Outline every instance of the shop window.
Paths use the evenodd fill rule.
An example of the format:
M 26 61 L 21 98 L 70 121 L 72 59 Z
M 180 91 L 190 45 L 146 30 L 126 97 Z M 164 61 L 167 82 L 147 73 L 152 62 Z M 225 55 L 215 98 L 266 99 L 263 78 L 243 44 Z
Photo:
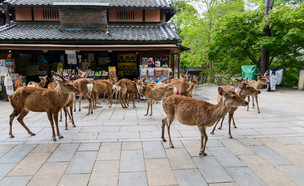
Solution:
M 34 20 L 37 21 L 59 21 L 59 15 L 58 8 L 45 8 L 38 7 L 34 8 Z
M 112 22 L 142 22 L 143 20 L 143 10 L 139 9 L 109 9 L 109 21 Z

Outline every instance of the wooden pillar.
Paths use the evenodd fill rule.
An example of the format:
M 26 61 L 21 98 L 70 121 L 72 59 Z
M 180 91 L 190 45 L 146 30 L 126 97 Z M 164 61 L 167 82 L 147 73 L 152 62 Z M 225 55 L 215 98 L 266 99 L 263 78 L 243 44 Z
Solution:
M 180 78 L 180 53 L 178 53 L 180 52 L 176 53 L 176 62 L 175 60 L 177 71 L 177 77 Z
M 6 26 L 10 26 L 10 18 L 9 11 L 8 2 L 3 2 L 3 9 L 6 17 L 6 21 L 4 22 L 6 22 Z

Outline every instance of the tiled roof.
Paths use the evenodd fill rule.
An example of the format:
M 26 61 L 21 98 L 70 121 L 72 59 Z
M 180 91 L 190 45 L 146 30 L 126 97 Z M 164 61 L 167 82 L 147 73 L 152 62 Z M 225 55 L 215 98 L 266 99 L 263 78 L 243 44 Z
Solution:
M 109 3 L 110 8 L 111 7 L 136 7 L 157 8 L 168 8 L 170 7 L 167 1 L 168 0 L 7 0 L 11 5 L 16 6 L 47 6 L 45 5 L 52 6 L 54 2 L 55 3 Z
M 108 32 L 96 31 L 63 31 L 59 30 L 59 23 L 41 23 L 38 22 L 34 23 L 18 23 L 15 25 L 8 28 L 0 29 L 0 44 L 9 41 L 50 41 L 48 40 L 57 41 L 69 41 L 73 40 L 82 41 L 97 41 L 101 43 L 110 43 L 114 41 L 121 43 L 177 43 L 180 38 L 178 36 L 167 24 L 143 25 L 108 25 Z

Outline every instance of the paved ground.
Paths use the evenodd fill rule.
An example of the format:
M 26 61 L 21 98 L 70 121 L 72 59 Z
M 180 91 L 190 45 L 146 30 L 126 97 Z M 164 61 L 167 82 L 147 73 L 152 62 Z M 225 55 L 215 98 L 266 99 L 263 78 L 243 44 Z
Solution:
M 245 107 L 239 108 L 235 116 L 238 128 L 232 130 L 233 139 L 228 138 L 227 125 L 221 130 L 217 130 L 213 136 L 209 134 L 207 149 L 208 156 L 199 158 L 200 142 L 200 135 L 197 128 L 181 125 L 177 121 L 172 125 L 171 133 L 175 149 L 169 148 L 168 143 L 161 142 L 161 120 L 164 115 L 160 104 L 153 104 L 154 113 L 152 117 L 145 117 L 146 104 L 142 102 L 137 103 L 137 108 L 122 109 L 120 105 L 114 104 L 112 109 L 107 108 L 106 103 L 102 104 L 103 108 L 98 108 L 93 115 L 86 116 L 87 108 L 75 113 L 77 127 L 64 130 L 64 125 L 60 122 L 60 131 L 65 138 L 55 142 L 51 141 L 51 129 L 45 113 L 30 113 L 26 118 L 25 122 L 30 129 L 38 135 L 30 137 L 21 125 L 15 120 L 13 126 L 14 139 L 8 137 L 8 117 L 12 109 L 8 102 L 0 102 L 0 185 L 35 185 L 39 186 L 54 185 L 74 186 L 95 185 L 125 185 L 129 186 L 138 185 L 256 185 L 304 185 L 304 118 L 303 114 L 304 106 L 301 101 L 304 97 L 304 92 L 287 89 L 280 89 L 276 92 L 261 92 L 260 101 L 261 115 L 252 109 L 247 112 Z M 217 89 L 214 85 L 195 89 L 195 98 L 209 101 L 215 104 Z

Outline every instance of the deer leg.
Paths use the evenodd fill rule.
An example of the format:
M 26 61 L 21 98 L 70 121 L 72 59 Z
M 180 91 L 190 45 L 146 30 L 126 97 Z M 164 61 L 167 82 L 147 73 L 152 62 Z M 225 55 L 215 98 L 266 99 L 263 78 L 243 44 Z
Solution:
M 54 128 L 53 116 L 51 112 L 47 112 L 47 115 L 51 125 L 52 129 L 52 137 L 53 141 L 56 141 L 55 129 Z
M 258 113 L 260 113 L 260 111 L 258 101 L 258 95 L 255 95 L 255 98 L 256 100 Z
M 134 108 L 136 108 L 135 103 L 135 94 L 134 93 L 130 94 L 132 95 L 133 107 Z
M 171 148 L 174 148 L 174 146 L 171 139 L 170 131 L 170 127 L 174 119 L 174 117 L 167 117 L 167 126 L 169 141 L 169 146 L 170 144 Z
M 75 98 L 73 101 L 74 112 L 76 112 L 76 95 Z
M 249 111 L 249 106 L 250 100 L 250 96 L 247 96 L 248 100 L 247 111 Z
M 108 92 L 109 104 L 110 102 L 109 108 L 113 107 L 112 106 L 112 102 L 113 96 L 111 91 Z
M 65 130 L 68 130 L 67 117 L 67 111 L 66 107 L 62 108 L 64 109 L 65 117 Z
M 31 136 L 34 136 L 37 135 L 32 132 L 30 130 L 25 124 L 23 120 L 26 115 L 27 115 L 29 111 L 28 111 L 24 109 L 20 114 L 17 119 L 19 122 L 26 130 Z
M 140 94 L 138 92 L 137 95 L 138 102 L 140 102 Z
M 130 97 L 130 93 L 128 93 L 127 96 L 127 106 L 129 106 Z
M 198 128 L 201 133 L 201 149 L 199 155 L 202 156 L 207 156 L 207 153 L 205 153 L 206 144 L 208 140 L 208 137 L 206 133 L 206 128 L 202 127 L 198 127 Z
M 217 129 L 221 130 L 222 128 L 225 117 L 225 115 L 222 119 L 220 127 Z
M 72 104 L 71 106 L 69 106 L 71 118 L 71 120 L 73 127 L 76 127 L 75 122 L 74 124 L 73 111 L 72 112 L 73 107 Z
M 233 116 L 233 112 L 232 115 L 230 112 L 229 114 L 229 120 L 228 118 L 229 129 L 228 133 L 231 139 L 232 138 L 233 138 L 231 134 L 231 120 Z
M 218 123 L 219 123 L 220 119 L 216 122 L 216 123 L 211 133 L 209 134 L 214 134 L 214 132 Z
M 237 128 L 236 123 L 235 125 L 234 115 L 233 113 L 232 117 L 232 121 L 233 121 L 234 128 Z
M 256 96 L 252 96 L 252 106 L 253 110 L 255 108 L 254 97 Z
M 20 112 L 19 112 L 15 109 L 14 109 L 10 116 L 9 127 L 10 125 L 9 134 L 10 138 L 14 138 L 14 135 L 12 133 L 12 125 L 14 118 L 20 114 Z
M 60 139 L 64 138 L 60 133 L 58 123 L 58 112 L 54 113 L 53 115 L 56 127 L 57 135 L 59 138 Z
M 151 111 L 149 116 L 152 116 L 152 109 L 153 101 L 152 99 L 150 105 L 151 103 Z
M 60 118 L 59 122 L 62 122 L 62 108 L 60 111 Z
M 93 109 L 92 102 L 92 98 L 86 93 L 82 95 L 85 96 L 83 97 L 89 101 L 89 106 L 87 115 L 92 114 L 93 114 L 93 110 L 92 107 Z
M 161 138 L 163 142 L 166 142 L 166 140 L 164 136 L 165 128 L 166 123 L 167 125 L 167 118 L 166 118 L 162 120 L 162 129 Z
M 93 109 L 96 110 L 97 104 L 97 100 L 99 95 L 97 94 L 99 93 L 92 93 L 92 99 L 93 105 Z
M 103 98 L 103 102 L 105 102 L 106 92 L 104 92 Z
M 79 111 L 81 111 L 81 105 L 82 95 L 79 95 Z
M 146 117 L 148 114 L 149 109 L 150 105 L 150 102 L 153 100 L 149 100 L 147 97 L 147 105 L 148 103 L 147 111 L 145 115 Z
M 116 105 L 118 102 L 118 91 L 116 89 L 115 93 Z

